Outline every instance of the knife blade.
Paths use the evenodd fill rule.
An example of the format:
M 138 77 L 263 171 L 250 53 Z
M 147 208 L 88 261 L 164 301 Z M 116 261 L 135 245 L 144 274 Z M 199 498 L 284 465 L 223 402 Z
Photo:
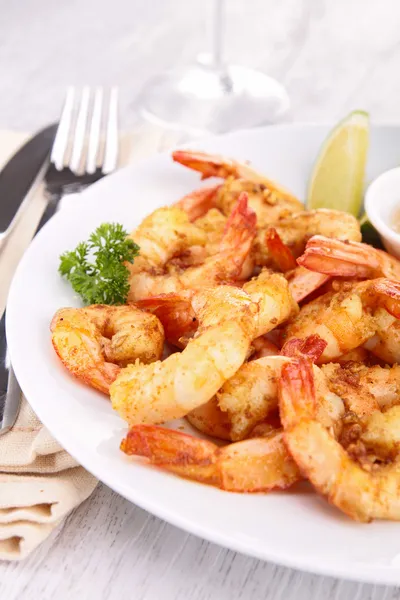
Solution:
M 0 244 L 9 236 L 25 205 L 35 193 L 42 192 L 42 184 L 50 163 L 50 154 L 57 131 L 57 124 L 45 128 L 28 141 L 10 160 L 0 173 Z M 22 396 L 22 392 L 16 379 L 8 356 L 5 330 L 6 318 L 6 313 L 3 307 L 0 307 L 0 313 L 2 317 L 0 321 L 0 435 L 6 433 L 13 426 L 18 415 Z M 3 281 L 1 285 L 9 287 L 10 281 Z
M 3 168 L 0 173 L 0 246 L 11 232 L 19 214 L 23 209 L 23 205 L 28 196 L 28 193 L 34 184 L 38 174 L 43 165 L 48 158 L 54 141 L 57 130 L 57 124 L 53 124 L 39 132 L 25 143 L 14 155 Z

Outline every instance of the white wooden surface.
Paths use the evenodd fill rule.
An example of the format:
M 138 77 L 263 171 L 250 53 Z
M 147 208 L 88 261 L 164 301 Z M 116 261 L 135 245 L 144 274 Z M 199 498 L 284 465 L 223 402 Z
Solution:
M 122 597 L 150 600 L 208 599 L 229 600 L 249 599 L 288 600 L 356 599 L 393 600 L 400 597 L 400 589 L 352 583 L 302 573 L 242 556 L 191 536 L 155 518 L 121 498 L 100 484 L 92 497 L 77 509 L 47 541 L 23 563 L 0 563 L 0 600 L 93 599 L 118 599 Z M 117 84 L 121 86 L 122 123 L 125 128 L 136 126 L 135 98 L 146 78 L 171 65 L 191 60 L 199 52 L 207 49 L 207 23 L 212 0 L 66 0 L 62 3 L 51 0 L 0 0 L 0 128 L 32 130 L 56 117 L 66 84 Z M 400 4 L 398 0 L 291 0 L 228 0 L 226 55 L 229 60 L 259 67 L 280 79 L 287 87 L 291 96 L 294 120 L 334 120 L 353 108 L 366 108 L 378 121 L 400 121 Z M 147 143 L 147 151 L 166 145 L 170 137 L 156 134 Z

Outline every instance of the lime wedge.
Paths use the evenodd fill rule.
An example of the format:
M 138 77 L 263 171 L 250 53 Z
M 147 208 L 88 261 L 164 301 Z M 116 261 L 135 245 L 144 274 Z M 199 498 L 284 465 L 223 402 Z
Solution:
M 313 169 L 309 184 L 306 204 L 308 209 L 327 208 L 348 212 L 357 217 L 361 209 L 369 136 L 369 114 L 362 111 L 354 111 L 338 124 L 330 133 L 323 145 Z

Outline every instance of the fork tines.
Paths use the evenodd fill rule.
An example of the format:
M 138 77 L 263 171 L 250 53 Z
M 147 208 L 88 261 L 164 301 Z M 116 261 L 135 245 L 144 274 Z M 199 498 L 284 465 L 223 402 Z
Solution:
M 86 85 L 80 95 L 73 86 L 68 89 L 51 155 L 51 161 L 59 172 L 66 166 L 76 175 L 95 173 L 98 168 L 105 174 L 112 172 L 117 167 L 118 155 L 118 89 L 113 87 L 107 95 L 101 87 L 93 91 Z

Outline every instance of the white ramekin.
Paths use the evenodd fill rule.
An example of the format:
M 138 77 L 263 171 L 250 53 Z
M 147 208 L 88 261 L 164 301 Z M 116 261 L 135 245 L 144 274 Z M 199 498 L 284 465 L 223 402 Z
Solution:
M 400 216 L 400 167 L 397 167 L 385 172 L 372 182 L 368 188 L 365 197 L 365 210 L 369 220 L 381 236 L 384 245 L 388 252 L 400 259 L 400 233 L 396 233 L 391 227 L 394 211 L 398 208 Z

